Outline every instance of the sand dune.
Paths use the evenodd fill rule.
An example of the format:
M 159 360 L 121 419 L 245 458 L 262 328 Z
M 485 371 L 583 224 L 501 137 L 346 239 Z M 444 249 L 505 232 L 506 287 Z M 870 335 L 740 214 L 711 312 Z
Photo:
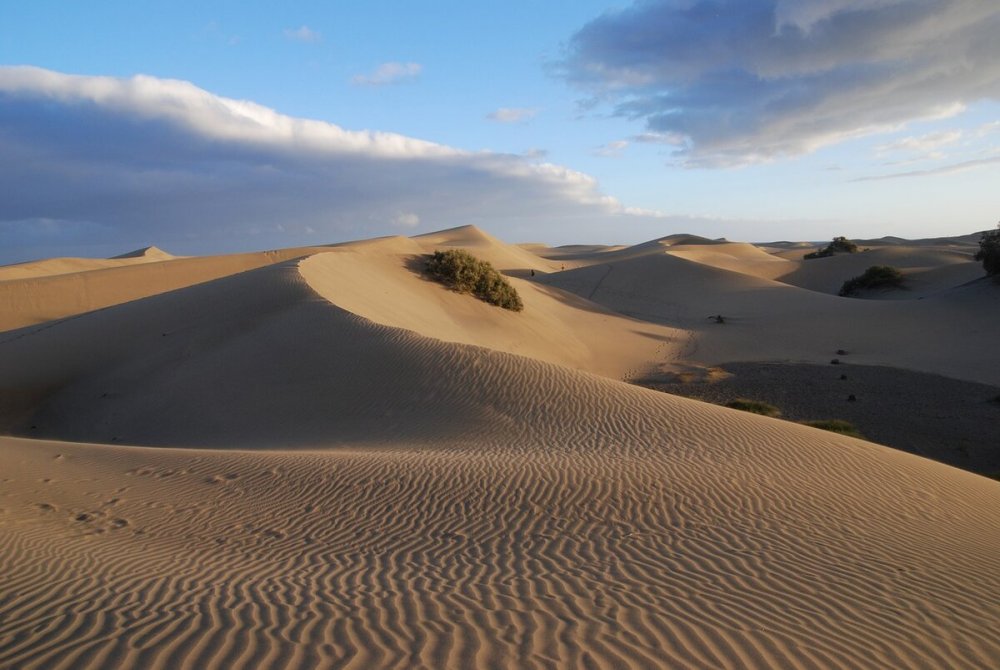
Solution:
M 0 277 L 6 277 L 5 272 L 10 273 L 9 279 L 0 284 L 0 332 L 68 317 L 199 283 L 308 254 L 315 249 L 290 249 L 212 257 L 179 258 L 165 262 L 156 255 L 78 263 L 76 259 L 57 259 L 51 266 L 47 260 L 31 265 L 33 269 L 24 274 L 17 265 L 0 268 Z
M 1000 488 L 995 482 L 860 442 L 701 405 L 551 368 L 520 369 L 522 361 L 508 357 L 481 365 L 501 368 L 485 386 L 531 381 L 550 404 L 501 398 L 507 411 L 523 411 L 524 422 L 481 422 L 479 435 L 430 443 L 422 439 L 372 449 L 367 443 L 331 451 L 298 454 L 131 449 L 5 439 L 2 444 L 8 480 L 0 538 L 5 617 L 0 627 L 0 664 L 19 667 L 640 667 L 986 667 L 1000 650 L 996 514 Z
M 932 318 L 962 334 L 961 347 L 987 341 L 996 317 L 978 315 L 1000 288 L 980 281 L 916 302 L 844 300 L 754 275 L 765 262 L 743 246 L 692 244 L 690 253 L 656 251 L 552 274 L 551 262 L 493 240 L 473 228 L 413 239 L 397 238 L 236 260 L 213 259 L 144 284 L 146 295 L 105 309 L 0 334 L 0 430 L 29 437 L 0 437 L 0 668 L 332 668 L 989 667 L 1000 654 L 1000 483 L 859 440 L 658 393 L 616 381 L 628 370 L 751 350 L 825 356 L 825 331 L 849 322 L 829 338 L 855 334 L 860 357 L 894 357 L 867 328 L 888 313 L 905 328 L 928 328 Z M 519 315 L 496 310 L 422 279 L 414 264 L 421 252 L 464 243 L 501 266 L 536 269 L 535 283 L 513 279 L 527 306 Z M 930 361 L 967 372 L 960 351 Z M 212 280 L 159 290 L 196 272 Z M 193 259 L 144 265 L 153 274 Z M 720 310 L 733 317 L 721 326 L 703 318 Z M 743 253 L 752 271 L 728 269 Z M 90 295 L 108 296 L 102 283 Z
M 314 255 L 299 264 L 303 275 L 313 289 L 339 307 L 380 324 L 405 329 L 443 341 L 472 344 L 617 378 L 627 378 L 641 372 L 650 361 L 668 358 L 686 343 L 687 333 L 623 317 L 571 294 L 517 279 L 511 279 L 526 305 L 523 313 L 512 313 L 455 293 L 418 276 L 420 247 L 415 246 L 406 253 L 351 247 L 342 252 Z
M 994 309 L 1000 285 L 982 280 L 966 290 L 966 299 L 955 299 L 956 288 L 923 300 L 888 302 L 841 298 L 707 265 L 670 254 L 651 254 L 621 261 L 570 270 L 538 279 L 547 284 L 567 290 L 626 315 L 688 331 L 691 339 L 681 357 L 708 365 L 737 360 L 758 360 L 827 363 L 839 349 L 851 351 L 853 363 L 894 366 L 1000 386 L 1000 366 L 983 366 L 981 352 L 989 350 L 994 333 L 1000 332 L 1000 312 Z M 727 322 L 720 326 L 709 317 L 722 313 Z
M 138 249 L 115 256 L 113 259 L 120 259 L 141 258 L 147 260 L 172 260 L 174 256 L 154 246 L 149 246 Z
M 155 247 L 147 247 L 107 259 L 81 258 L 55 258 L 0 267 L 0 281 L 34 278 L 121 267 L 136 264 L 173 260 L 175 257 Z
M 491 263 L 501 271 L 516 276 L 523 276 L 531 270 L 544 273 L 559 269 L 558 265 L 516 245 L 506 244 L 474 226 L 464 226 L 410 238 L 428 253 L 438 249 L 461 248 L 469 251 L 478 257 Z
M 790 270 L 788 261 L 774 256 L 752 245 L 744 243 L 729 243 L 706 245 L 688 243 L 671 249 L 667 253 L 673 256 L 718 268 L 750 275 L 765 279 L 774 279 L 785 276 Z
M 845 281 L 861 274 L 870 266 L 883 265 L 895 267 L 901 270 L 905 278 L 905 290 L 887 292 L 884 296 L 902 299 L 923 297 L 981 277 L 983 273 L 981 264 L 973 260 L 971 249 L 965 251 L 930 249 L 919 247 L 891 246 L 854 254 L 846 254 L 800 262 L 787 274 L 772 277 L 786 283 L 815 291 L 836 294 Z

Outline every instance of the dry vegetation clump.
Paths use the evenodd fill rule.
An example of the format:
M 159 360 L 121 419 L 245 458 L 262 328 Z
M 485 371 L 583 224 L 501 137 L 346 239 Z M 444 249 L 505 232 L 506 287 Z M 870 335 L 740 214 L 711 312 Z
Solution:
M 804 255 L 804 259 L 812 259 L 832 256 L 836 253 L 858 253 L 858 246 L 852 241 L 842 236 L 834 237 L 830 244 L 820 250 Z
M 998 229 L 994 231 L 988 231 L 983 233 L 979 243 L 980 248 L 975 255 L 975 260 L 982 262 L 985 271 L 988 276 L 1000 277 L 1000 224 L 998 224 Z
M 458 293 L 469 293 L 486 302 L 513 311 L 522 311 L 523 305 L 520 297 L 514 288 L 489 262 L 478 259 L 465 250 L 454 249 L 445 251 L 435 251 L 427 261 L 426 270 L 434 278 Z
M 861 439 L 865 439 L 863 435 L 854 425 L 847 421 L 836 419 L 828 419 L 826 420 L 817 420 L 802 422 L 804 425 L 844 435 Z
M 781 411 L 775 406 L 765 402 L 752 400 L 743 398 L 738 398 L 727 403 L 725 407 L 753 413 L 775 418 L 781 416 Z
M 862 290 L 884 288 L 898 288 L 902 286 L 903 276 L 899 270 L 891 266 L 871 266 L 861 275 L 845 281 L 839 292 L 839 296 L 851 296 Z

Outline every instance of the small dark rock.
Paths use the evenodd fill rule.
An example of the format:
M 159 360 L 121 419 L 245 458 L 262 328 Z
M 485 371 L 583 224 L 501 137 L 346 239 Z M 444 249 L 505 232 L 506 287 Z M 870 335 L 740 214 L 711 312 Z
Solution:
M 856 402 L 857 400 L 856 396 L 853 394 L 852 394 L 848 396 L 847 401 L 850 402 Z
M 839 359 L 835 358 L 830 361 L 830 364 L 835 365 L 841 364 L 840 363 Z
M 836 352 L 836 354 L 842 356 L 847 355 L 848 352 L 842 349 L 838 349 Z
M 847 380 L 848 378 L 846 374 L 842 374 L 839 379 L 842 380 Z

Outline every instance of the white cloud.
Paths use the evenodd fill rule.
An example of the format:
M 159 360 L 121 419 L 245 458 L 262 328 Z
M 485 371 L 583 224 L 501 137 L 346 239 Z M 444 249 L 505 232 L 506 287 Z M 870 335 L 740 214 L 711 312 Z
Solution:
M 686 138 L 682 134 L 674 132 L 665 133 L 653 132 L 645 132 L 632 137 L 632 140 L 638 143 L 649 144 L 660 144 L 674 146 L 683 146 L 686 142 Z
M 421 64 L 410 62 L 406 63 L 394 62 L 381 63 L 371 74 L 357 74 L 351 80 L 354 85 L 371 86 L 380 86 L 398 83 L 419 76 L 424 68 Z
M 811 31 L 815 25 L 834 18 L 839 14 L 858 12 L 880 9 L 901 4 L 908 0 L 778 0 L 775 4 L 776 25 L 779 30 L 785 26 L 795 26 L 806 32 Z
M 894 173 L 883 175 L 864 177 L 852 180 L 856 182 L 878 181 L 902 178 L 947 175 L 1000 164 L 1000 156 L 989 157 L 969 160 L 957 163 L 929 169 Z
M 692 165 L 723 166 L 765 161 L 811 152 L 820 147 L 869 134 L 898 130 L 910 121 L 954 116 L 976 101 L 1000 98 L 1000 5 L 980 0 L 643 0 L 622 11 L 603 14 L 573 35 L 561 67 L 565 78 L 592 91 L 596 99 L 612 102 L 616 114 L 645 122 L 647 132 L 685 137 L 681 152 Z
M 594 154 L 601 157 L 619 157 L 625 149 L 629 146 L 629 142 L 626 140 L 617 140 L 605 144 L 595 150 Z
M 416 228 L 420 223 L 420 219 L 417 214 L 410 212 L 397 214 L 392 220 L 392 225 L 403 228 Z
M 903 152 L 928 155 L 934 154 L 935 150 L 957 143 L 963 136 L 963 132 L 959 130 L 947 130 L 929 133 L 921 136 L 909 136 L 876 146 L 876 154 L 883 155 Z
M 321 33 L 306 26 L 307 25 L 303 25 L 295 29 L 284 29 L 283 34 L 286 39 L 307 43 L 316 43 L 321 41 L 322 37 Z
M 527 121 L 537 116 L 538 110 L 533 108 L 500 108 L 495 111 L 487 115 L 487 119 L 501 123 L 517 123 Z
M 48 246 L 73 244 L 133 246 L 156 243 L 181 253 L 277 247 L 396 233 L 400 227 L 444 228 L 472 222 L 498 232 L 524 228 L 533 238 L 569 226 L 576 231 L 645 221 L 602 192 L 592 177 L 567 168 L 514 155 L 466 151 L 386 132 L 346 130 L 331 123 L 290 117 L 252 102 L 216 96 L 187 82 L 138 75 L 127 79 L 68 75 L 32 67 L 0 67 L 0 181 L 6 188 L 0 203 L 0 256 L 8 262 Z
M 981 138 L 1000 131 L 1000 121 L 991 121 L 983 124 L 976 129 L 975 136 Z

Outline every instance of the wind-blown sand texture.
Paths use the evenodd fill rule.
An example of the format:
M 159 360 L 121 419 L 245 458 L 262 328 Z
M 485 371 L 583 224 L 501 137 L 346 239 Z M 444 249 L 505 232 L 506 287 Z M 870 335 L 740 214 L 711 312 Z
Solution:
M 699 354 L 737 347 L 726 331 L 778 332 L 752 310 L 766 306 L 760 288 L 795 307 L 924 305 L 932 318 L 966 300 L 968 318 L 995 296 L 992 284 L 950 288 L 922 301 L 851 301 L 779 283 L 769 259 L 735 244 L 688 244 L 680 256 L 658 241 L 640 249 L 580 249 L 575 260 L 550 260 L 468 228 L 410 239 L 395 238 L 276 255 L 252 269 L 226 259 L 178 259 L 144 265 L 149 268 L 201 260 L 212 281 L 148 283 L 143 298 L 117 304 L 107 284 L 75 280 L 102 309 L 0 333 L 0 430 L 20 436 L 0 439 L 0 667 L 20 668 L 743 667 L 991 667 L 1000 653 L 1000 483 L 874 444 L 635 387 L 620 380 L 670 367 L 704 364 Z M 463 243 L 522 279 L 512 279 L 526 304 L 523 314 L 505 313 L 421 278 L 419 254 Z M 695 323 L 699 299 L 745 289 L 750 295 L 732 324 Z M 931 361 L 957 378 L 983 377 L 956 351 Z M 788 332 L 789 345 L 826 355 L 827 342 L 810 343 L 808 333 Z M 829 308 L 863 319 L 869 307 Z M 734 271 L 743 253 L 749 273 Z M 974 346 L 981 334 L 960 332 Z

